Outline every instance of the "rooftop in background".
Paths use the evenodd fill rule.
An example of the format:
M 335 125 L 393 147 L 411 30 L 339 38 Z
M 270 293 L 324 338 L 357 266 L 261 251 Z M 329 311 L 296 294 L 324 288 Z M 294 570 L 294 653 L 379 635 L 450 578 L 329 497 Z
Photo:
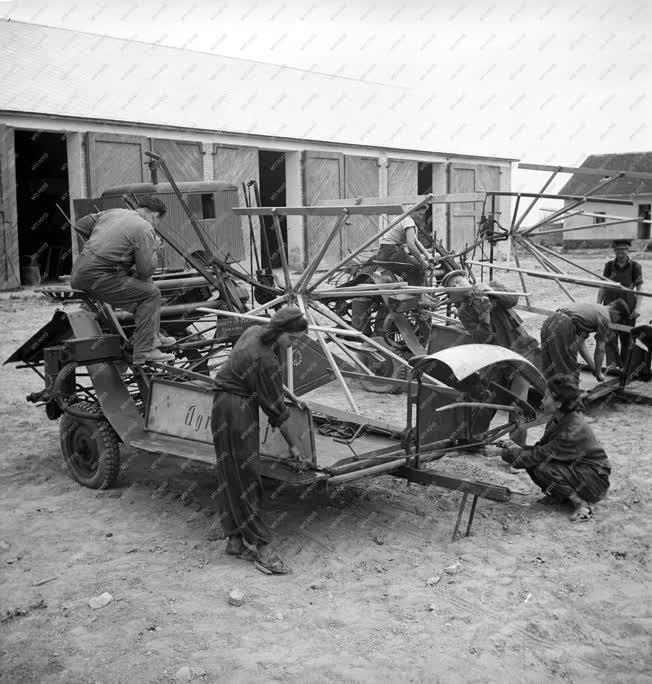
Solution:
M 581 164 L 581 168 L 606 169 L 628 171 L 647 172 L 652 173 L 652 152 L 641 152 L 637 153 L 622 153 L 591 155 Z M 591 194 L 605 196 L 639 194 L 652 193 L 652 179 L 648 180 L 623 178 L 615 181 L 598 192 Z M 598 177 L 575 174 L 567 182 L 558 194 L 579 195 L 585 195 L 602 180 Z
M 410 89 L 313 72 L 278 65 L 40 25 L 6 20 L 0 22 L 0 111 L 186 129 L 385 148 L 395 150 L 425 151 L 455 157 L 475 155 L 441 152 L 431 148 L 426 135 L 418 137 L 414 104 Z M 515 160 L 478 154 L 481 159 Z M 358 115 L 367 109 L 368 117 Z

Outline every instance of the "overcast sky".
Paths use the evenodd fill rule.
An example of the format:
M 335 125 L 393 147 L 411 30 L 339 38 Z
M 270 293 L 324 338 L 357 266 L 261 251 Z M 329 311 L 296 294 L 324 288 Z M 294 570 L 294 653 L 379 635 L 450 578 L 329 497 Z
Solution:
M 411 87 L 409 114 L 402 110 L 397 123 L 417 131 L 425 149 L 513 157 L 532 162 L 577 165 L 590 153 L 650 150 L 652 34 L 652 3 L 641 1 L 478 1 L 447 2 L 339 0 L 330 1 L 200 0 L 104 0 L 20 0 L 0 3 L 0 12 L 13 19 L 275 63 L 363 80 Z M 535 189 L 546 176 L 521 171 L 514 177 L 514 189 Z M 389 117 L 397 115 L 389 109 L 383 115 Z M 351 118 L 362 115 L 351 110 Z

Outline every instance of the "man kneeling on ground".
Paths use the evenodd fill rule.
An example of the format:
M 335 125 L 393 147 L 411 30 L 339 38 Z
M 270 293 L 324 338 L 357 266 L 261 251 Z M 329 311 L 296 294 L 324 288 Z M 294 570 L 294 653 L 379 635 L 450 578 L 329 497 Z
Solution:
M 133 363 L 140 364 L 150 361 L 163 362 L 173 360 L 174 356 L 162 352 L 157 348 L 167 341 L 159 335 L 161 299 L 161 292 L 151 279 L 158 262 L 158 244 L 154 229 L 166 213 L 166 208 L 162 201 L 155 197 L 140 198 L 138 208 L 134 210 L 116 208 L 86 216 L 77 223 L 75 229 L 86 242 L 72 269 L 71 286 L 87 293 L 98 300 L 133 313 L 135 321 L 133 336 Z
M 571 521 L 588 521 L 592 516 L 592 504 L 604 498 L 610 485 L 609 478 L 611 467 L 605 451 L 581 412 L 583 408 L 578 384 L 573 376 L 558 374 L 549 379 L 548 386 L 552 396 L 560 406 L 546 426 L 543 437 L 533 446 L 520 447 L 509 440 L 502 442 L 502 458 L 516 469 L 525 469 L 532 480 L 541 488 L 545 495 L 540 503 L 551 504 L 570 502 L 573 507 Z

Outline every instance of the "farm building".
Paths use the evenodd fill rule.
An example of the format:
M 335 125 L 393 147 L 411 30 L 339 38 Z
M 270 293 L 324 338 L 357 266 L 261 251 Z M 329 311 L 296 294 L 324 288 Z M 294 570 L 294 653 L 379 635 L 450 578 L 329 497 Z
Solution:
M 393 119 L 392 108 L 407 97 L 404 89 L 239 59 L 27 23 L 2 21 L 0 25 L 0 59 L 3 75 L 0 97 L 0 202 L 1 226 L 0 290 L 21 286 L 21 269 L 37 264 L 50 279 L 69 272 L 76 248 L 64 213 L 75 219 L 75 200 L 95 200 L 117 186 L 151 182 L 144 152 L 153 150 L 165 158 L 177 182 L 194 183 L 197 211 L 215 212 L 215 206 L 204 201 L 200 183 L 219 181 L 236 186 L 243 204 L 242 183 L 257 180 L 263 206 L 311 205 L 325 199 L 511 189 L 511 159 L 437 152 L 403 144 L 411 127 Z M 432 219 L 438 236 L 452 249 L 471 242 L 483 204 L 435 205 Z M 319 249 L 328 222 L 322 217 L 291 216 L 282 224 L 290 265 L 300 268 Z M 380 219 L 355 216 L 329 251 L 324 262 L 332 264 L 371 235 Z M 240 220 L 241 238 L 224 247 L 236 260 L 247 259 L 249 227 L 246 219 Z M 351 112 L 370 111 L 362 125 Z M 508 199 L 499 198 L 497 210 L 509 211 Z
M 607 198 L 629 199 L 635 194 L 633 206 L 608 204 L 598 201 L 589 201 L 584 206 L 584 215 L 571 216 L 563 221 L 564 229 L 587 225 L 586 230 L 576 230 L 564 233 L 564 248 L 599 247 L 609 246 L 614 238 L 630 238 L 637 247 L 645 247 L 651 236 L 649 223 L 642 222 L 650 219 L 652 203 L 652 180 L 623 178 L 615 181 L 596 193 L 591 193 Z M 652 169 L 652 152 L 591 155 L 581 164 L 583 168 L 620 170 L 651 173 Z M 608 176 L 588 176 L 574 174 L 561 190 L 559 194 L 578 195 L 586 195 L 601 181 L 607 180 Z M 632 218 L 631 222 L 608 224 L 615 219 L 610 217 Z

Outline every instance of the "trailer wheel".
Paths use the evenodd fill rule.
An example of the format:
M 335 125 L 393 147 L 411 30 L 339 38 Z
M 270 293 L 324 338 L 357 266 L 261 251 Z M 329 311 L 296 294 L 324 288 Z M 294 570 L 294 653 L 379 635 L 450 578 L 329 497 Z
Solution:
M 65 463 L 72 477 L 81 484 L 92 489 L 107 489 L 113 484 L 119 475 L 120 467 L 119 438 L 109 423 L 104 419 L 87 421 L 65 413 L 60 424 L 60 444 Z M 96 404 L 85 401 L 75 402 L 74 407 L 88 413 L 100 416 L 101 412 Z
M 407 377 L 407 367 L 388 355 L 377 350 L 365 353 L 361 361 L 378 377 L 365 376 L 360 379 L 361 386 L 368 392 L 391 394 L 399 394 L 402 390 L 401 386 L 394 383 L 388 382 L 382 378 L 389 378 L 403 380 Z M 374 341 L 379 343 L 383 346 L 391 349 L 387 344 L 382 337 L 372 337 Z

